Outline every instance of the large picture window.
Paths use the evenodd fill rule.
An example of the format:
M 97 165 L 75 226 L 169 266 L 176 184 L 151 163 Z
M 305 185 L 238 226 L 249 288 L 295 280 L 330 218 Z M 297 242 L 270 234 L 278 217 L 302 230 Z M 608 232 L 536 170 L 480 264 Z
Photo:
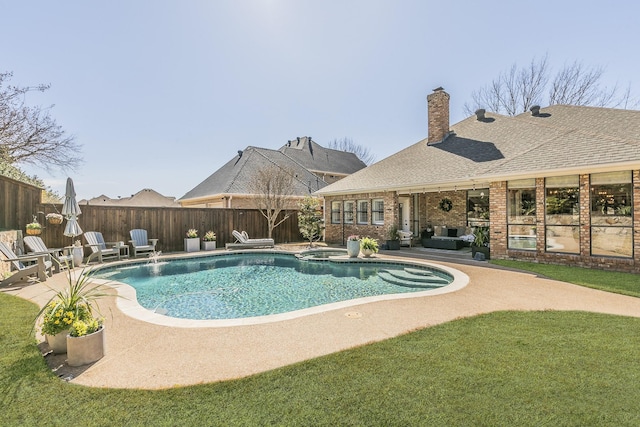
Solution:
M 331 204 L 331 223 L 334 224 L 340 224 L 341 222 L 341 207 L 342 203 L 338 201 L 333 201 Z
M 524 180 L 508 181 L 507 221 L 508 219 L 508 249 L 535 250 L 537 240 L 536 233 L 537 229 L 536 224 L 536 196 L 535 179 L 528 179 Z
M 580 240 L 579 213 L 579 178 L 576 174 L 571 176 L 555 177 L 550 177 L 545 180 L 545 206 L 546 210 L 545 221 L 545 238 L 546 250 L 550 252 L 579 253 L 580 248 L 579 244 Z
M 372 223 L 376 225 L 380 225 L 384 224 L 384 201 L 381 199 L 373 199 L 372 202 Z
M 354 222 L 354 207 L 355 203 L 352 201 L 345 201 L 344 204 L 344 223 L 347 224 L 353 224 Z
M 368 201 L 364 200 L 359 200 L 357 203 L 357 223 L 360 224 L 368 224 Z
M 489 227 L 489 189 L 468 190 L 467 194 L 467 218 L 469 227 L 476 227 L 480 226 L 485 227 Z
M 591 255 L 633 257 L 633 220 L 632 179 L 630 171 L 593 174 L 590 177 L 591 209 Z

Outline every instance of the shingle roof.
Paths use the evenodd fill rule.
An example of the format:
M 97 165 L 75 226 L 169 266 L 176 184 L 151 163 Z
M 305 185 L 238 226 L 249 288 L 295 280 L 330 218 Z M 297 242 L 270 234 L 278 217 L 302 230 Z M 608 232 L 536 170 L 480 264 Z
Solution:
M 92 199 L 79 201 L 79 204 L 99 205 L 110 206 L 131 206 L 154 207 L 180 207 L 180 203 L 176 202 L 175 197 L 166 197 L 154 190 L 150 189 L 144 189 L 128 197 L 113 199 L 105 195 L 101 195 Z
M 254 147 L 249 146 L 244 150 L 199 184 L 179 199 L 183 200 L 203 198 L 220 194 L 250 194 L 250 183 L 257 172 L 267 166 L 276 165 L 293 171 L 296 177 L 294 184 L 294 195 L 305 196 L 328 185 L 280 151 Z
M 325 172 L 329 174 L 349 175 L 366 167 L 366 164 L 359 159 L 355 154 L 323 147 L 315 142 L 309 137 L 302 137 L 291 141 L 280 148 L 280 151 L 310 171 L 319 172 Z
M 590 107 L 556 105 L 540 110 L 538 117 L 527 113 L 512 117 L 487 113 L 484 121 L 478 121 L 474 115 L 452 126 L 452 133 L 441 142 L 429 145 L 423 140 L 402 150 L 319 191 L 319 195 L 363 192 L 375 190 L 414 190 L 466 184 L 473 182 L 512 178 L 522 176 L 544 176 L 554 172 L 560 175 L 581 168 L 589 168 L 623 166 L 635 161 L 640 168 L 640 111 Z

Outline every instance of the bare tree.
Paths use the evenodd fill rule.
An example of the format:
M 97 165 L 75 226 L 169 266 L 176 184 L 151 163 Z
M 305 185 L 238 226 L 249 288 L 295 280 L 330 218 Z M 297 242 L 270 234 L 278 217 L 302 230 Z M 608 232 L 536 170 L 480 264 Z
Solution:
M 375 156 L 371 152 L 368 147 L 358 144 L 354 143 L 351 138 L 344 137 L 340 139 L 334 139 L 328 143 L 328 148 L 352 153 L 356 155 L 361 161 L 367 165 L 372 164 L 375 160 Z
M 0 161 L 10 164 L 21 163 L 33 164 L 46 170 L 50 170 L 55 167 L 65 170 L 76 168 L 82 159 L 78 155 L 80 147 L 74 141 L 74 137 L 66 135 L 64 131 L 49 114 L 54 105 L 44 108 L 37 106 L 28 106 L 25 101 L 27 93 L 31 91 L 43 92 L 49 89 L 51 85 L 41 85 L 34 87 L 22 87 L 9 85 L 8 81 L 13 77 L 11 72 L 0 73 Z
M 480 107 L 496 113 L 512 116 L 528 111 L 532 105 L 548 105 L 561 104 L 618 107 L 626 108 L 634 103 L 631 97 L 630 86 L 624 93 L 620 94 L 617 85 L 612 88 L 605 87 L 602 83 L 605 68 L 599 67 L 587 67 L 577 61 L 563 67 L 552 78 L 546 55 L 539 60 L 533 59 L 528 66 L 520 68 L 514 63 L 507 73 L 502 73 L 488 85 L 472 93 L 472 102 L 464 106 L 465 113 L 471 115 Z
M 294 173 L 275 164 L 258 170 L 248 183 L 249 191 L 257 209 L 259 209 L 267 221 L 268 225 L 268 237 L 271 238 L 273 230 L 288 218 L 292 214 L 287 210 L 292 207 L 293 201 L 292 196 L 295 190 Z

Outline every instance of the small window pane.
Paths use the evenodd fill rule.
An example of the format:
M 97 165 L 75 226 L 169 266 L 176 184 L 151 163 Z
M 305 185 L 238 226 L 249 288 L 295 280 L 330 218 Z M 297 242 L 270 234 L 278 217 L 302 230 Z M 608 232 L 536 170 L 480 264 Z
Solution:
M 384 203 L 382 199 L 377 199 L 372 201 L 372 223 L 378 225 L 384 224 Z
M 368 201 L 358 201 L 357 210 L 357 220 L 358 224 L 367 224 L 368 222 Z
M 341 215 L 340 208 L 342 203 L 334 201 L 331 205 L 331 223 L 336 224 L 342 223 L 341 222 Z
M 591 255 L 632 257 L 633 252 L 633 235 L 631 227 L 592 227 L 591 232 Z
M 354 220 L 354 202 L 352 201 L 348 201 L 344 203 L 344 223 L 347 224 L 353 224 Z
M 535 250 L 537 241 L 536 230 L 536 225 L 508 225 L 508 249 L 531 250 Z
M 579 253 L 579 226 L 546 226 L 546 250 L 550 252 Z
M 573 187 L 578 187 L 579 183 L 579 175 L 569 175 L 571 176 L 551 177 L 545 179 L 545 184 L 546 188 L 552 188 Z

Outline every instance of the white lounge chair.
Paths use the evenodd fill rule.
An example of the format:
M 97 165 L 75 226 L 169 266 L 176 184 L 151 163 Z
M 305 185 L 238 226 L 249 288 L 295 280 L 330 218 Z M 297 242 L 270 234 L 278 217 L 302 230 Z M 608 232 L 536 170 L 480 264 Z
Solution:
M 70 266 L 73 268 L 73 257 L 68 249 L 61 248 L 51 249 L 47 248 L 43 240 L 38 236 L 24 236 L 24 242 L 32 252 L 28 255 L 45 253 L 50 254 L 54 261 L 53 266 L 54 271 L 58 272 L 59 271 Z
M 131 243 L 133 251 L 133 258 L 137 257 L 137 253 L 148 252 L 155 252 L 155 248 L 157 243 L 159 239 L 147 239 L 147 230 L 143 229 L 135 229 L 130 231 L 131 240 L 128 241 Z
M 94 256 L 97 256 L 98 262 L 102 263 L 105 258 L 115 258 L 120 259 L 120 242 L 105 242 L 102 233 L 92 231 L 83 233 L 88 244 L 84 246 L 90 247 L 92 252 L 87 259 L 88 264 Z
M 226 243 L 226 249 L 258 248 L 263 247 L 274 247 L 274 240 L 270 238 L 256 239 L 250 239 L 245 231 L 239 233 L 236 229 L 231 232 L 236 239 L 235 243 Z
M 17 256 L 10 247 L 3 242 L 0 242 L 0 251 L 5 257 L 4 261 L 10 262 L 16 271 L 10 276 L 5 279 L 0 281 L 0 286 L 12 284 L 16 282 L 33 280 L 33 276 L 40 282 L 46 281 L 47 277 L 47 271 L 51 274 L 52 263 L 50 260 L 50 255 L 46 253 L 22 256 Z

